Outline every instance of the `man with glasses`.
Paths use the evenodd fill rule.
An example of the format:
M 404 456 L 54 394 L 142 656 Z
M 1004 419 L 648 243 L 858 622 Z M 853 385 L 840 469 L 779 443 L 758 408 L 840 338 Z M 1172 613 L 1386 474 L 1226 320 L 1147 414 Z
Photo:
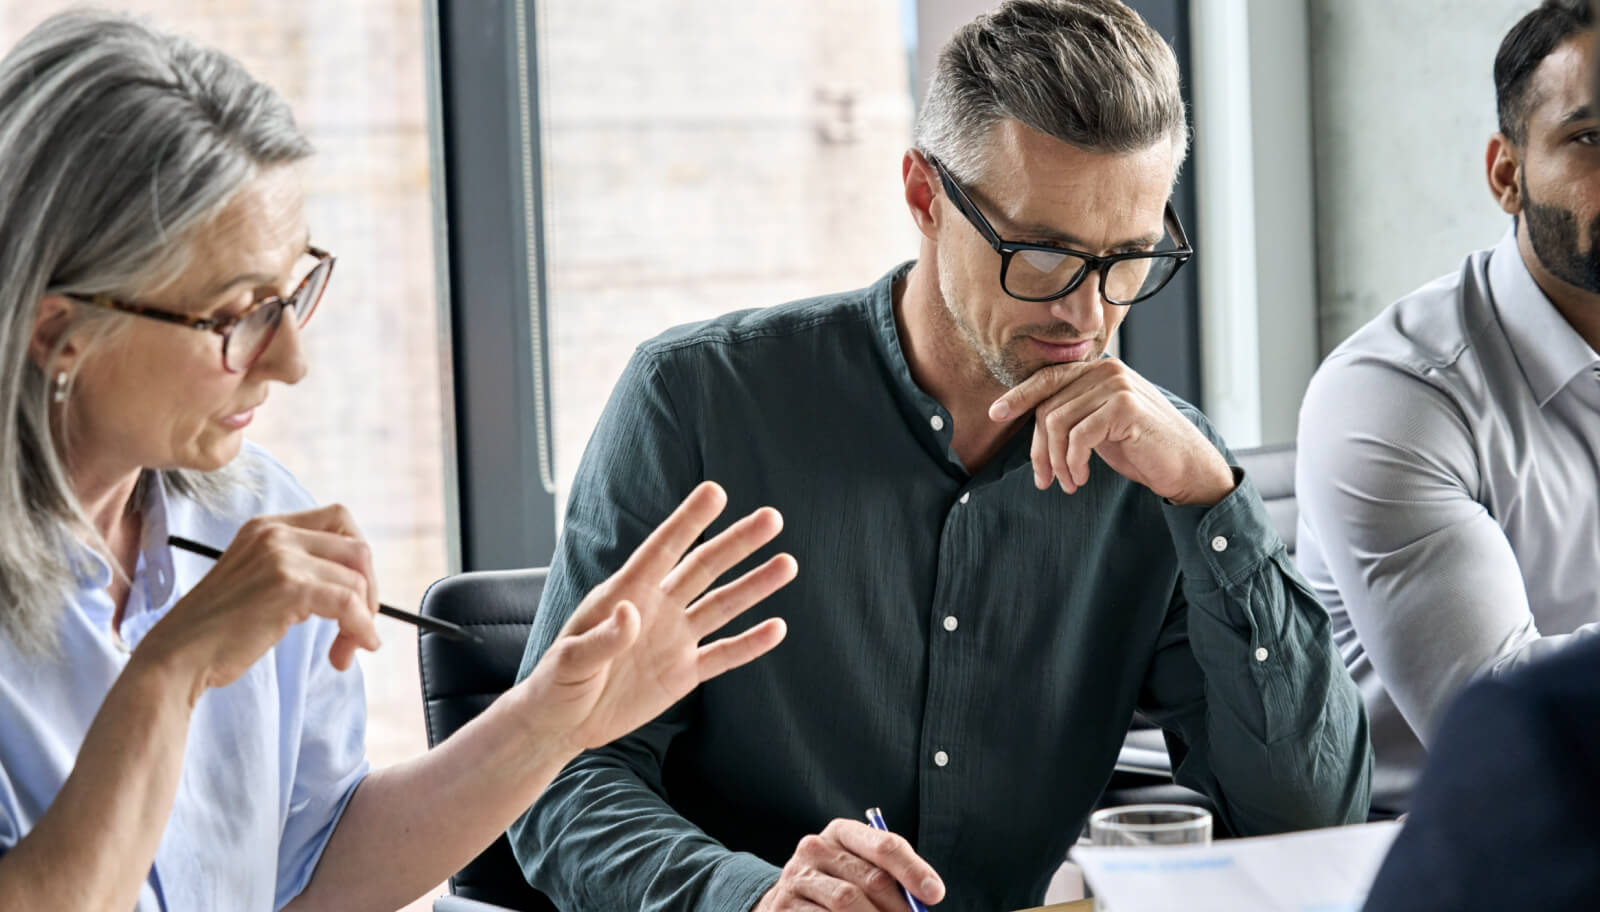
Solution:
M 942 908 L 1000 910 L 1036 904 L 1103 788 L 1136 709 L 1167 730 L 1179 779 L 1215 801 L 1220 829 L 1242 835 L 1364 820 L 1369 761 L 1363 708 L 1330 640 L 1326 615 L 1289 565 L 1251 481 L 1231 465 L 1204 417 L 1105 353 L 1113 331 L 1193 255 L 1168 199 L 1188 142 L 1175 58 L 1159 36 L 1116 0 L 1012 0 L 960 30 L 943 52 L 903 168 L 906 204 L 921 234 L 919 257 L 867 288 L 677 328 L 640 347 L 613 395 L 581 464 L 524 670 L 544 651 L 582 593 L 620 563 L 653 522 L 702 477 L 722 481 L 736 504 L 750 497 L 782 508 L 785 546 L 808 570 L 774 600 L 790 636 L 762 662 L 713 683 L 636 733 L 574 761 L 510 833 L 528 879 L 565 909 L 904 909 L 902 889 Z M 874 805 L 900 837 L 870 829 L 860 815 Z

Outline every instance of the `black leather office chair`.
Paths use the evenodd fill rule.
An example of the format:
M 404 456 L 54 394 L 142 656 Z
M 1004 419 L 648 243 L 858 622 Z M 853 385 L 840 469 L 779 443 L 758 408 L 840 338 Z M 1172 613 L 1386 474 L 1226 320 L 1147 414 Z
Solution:
M 1214 808 L 1206 797 L 1173 782 L 1170 759 L 1161 730 L 1140 719 L 1126 737 L 1114 774 L 1099 802 L 1100 808 L 1140 803 L 1178 803 Z M 1275 529 L 1286 545 L 1292 558 L 1295 548 L 1298 511 L 1294 493 L 1295 449 L 1293 443 L 1234 451 L 1236 462 L 1249 476 L 1261 495 Z
M 1295 444 L 1282 444 L 1238 451 L 1234 454 L 1237 462 L 1251 478 L 1266 505 L 1273 526 L 1286 545 L 1290 556 L 1294 556 L 1296 548 L 1298 511 L 1294 488 L 1296 457 Z
M 464 573 L 438 581 L 423 595 L 420 614 L 458 624 L 481 637 L 484 643 L 458 642 L 424 631 L 419 640 L 420 674 L 429 747 L 438 744 L 473 718 L 514 683 L 548 572 L 542 569 Z M 453 896 L 437 899 L 433 912 L 553 912 L 555 905 L 527 884 L 504 835 L 449 880 Z

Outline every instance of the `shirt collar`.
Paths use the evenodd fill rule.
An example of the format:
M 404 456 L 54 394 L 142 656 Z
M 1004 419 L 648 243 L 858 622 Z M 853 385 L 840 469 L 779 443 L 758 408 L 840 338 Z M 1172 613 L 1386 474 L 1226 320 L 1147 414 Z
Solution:
M 142 509 L 143 515 L 141 553 L 146 601 L 146 608 L 164 608 L 171 595 L 174 587 L 174 572 L 171 548 L 168 543 L 170 503 L 161 471 L 146 472 L 146 491 Z
M 167 545 L 169 504 L 161 471 L 146 471 L 134 495 L 142 497 L 139 509 L 141 514 L 141 539 L 138 564 L 135 573 L 144 577 L 148 604 L 155 606 L 163 605 L 174 587 L 171 548 Z M 74 536 L 68 535 L 66 545 L 67 557 L 81 590 L 103 590 L 112 582 L 113 570 L 103 555 Z
M 954 474 L 965 479 L 971 474 L 953 449 L 954 422 L 949 410 L 917 384 L 909 368 L 899 334 L 894 305 L 894 289 L 908 274 L 917 261 L 907 261 L 894 268 L 867 290 L 867 305 L 872 315 L 878 344 L 889 370 L 897 396 L 903 404 L 914 431 L 922 439 L 936 458 L 943 458 Z M 1030 417 L 1027 426 L 1019 429 L 1013 436 L 972 480 L 977 481 L 1001 477 L 1031 463 L 1028 450 L 1032 435 Z
M 63 530 L 62 534 L 67 560 L 73 571 L 77 585 L 81 591 L 104 590 L 112 581 L 112 572 L 109 564 L 100 553 L 70 533 Z
M 902 262 L 867 289 L 868 307 L 872 315 L 878 343 L 895 381 L 903 391 L 913 396 L 918 406 L 932 405 L 943 408 L 917 386 L 912 376 L 900 341 L 894 305 L 894 287 L 906 278 L 916 261 Z
M 1600 357 L 1570 325 L 1536 283 L 1522 258 L 1514 223 L 1492 253 L 1489 265 L 1489 282 L 1501 325 L 1527 382 L 1541 409 L 1576 377 L 1594 370 Z

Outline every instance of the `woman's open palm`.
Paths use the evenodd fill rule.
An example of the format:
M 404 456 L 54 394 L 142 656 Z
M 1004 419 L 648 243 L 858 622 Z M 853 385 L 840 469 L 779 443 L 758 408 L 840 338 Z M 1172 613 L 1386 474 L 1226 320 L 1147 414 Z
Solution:
M 586 596 L 525 683 L 540 693 L 534 698 L 544 718 L 578 750 L 604 745 L 653 719 L 706 680 L 761 656 L 781 642 L 786 630 L 782 619 L 772 618 L 740 634 L 701 645 L 703 639 L 796 577 L 797 564 L 789 554 L 779 554 L 732 582 L 706 593 L 707 587 L 777 535 L 783 526 L 780 514 L 769 506 L 750 513 L 710 540 L 689 550 L 725 507 L 728 497 L 717 484 L 701 483 L 613 575 Z

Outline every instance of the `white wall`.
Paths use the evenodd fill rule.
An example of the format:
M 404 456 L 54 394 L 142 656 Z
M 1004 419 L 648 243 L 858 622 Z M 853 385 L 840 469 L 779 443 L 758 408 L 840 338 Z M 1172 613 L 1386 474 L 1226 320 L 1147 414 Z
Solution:
M 950 38 L 956 29 L 997 5 L 998 0 L 902 0 L 902 3 L 914 3 L 916 24 L 917 42 L 913 76 L 915 93 L 918 105 L 925 94 L 928 82 L 936 67 L 939 52 Z
M 1482 154 L 1495 125 L 1492 62 L 1500 40 L 1533 0 L 1190 0 L 1195 42 L 1194 98 L 1204 272 L 1202 292 L 1206 410 L 1234 445 L 1292 440 L 1305 383 L 1323 355 L 1399 296 L 1456 267 L 1469 251 L 1494 244 L 1509 223 L 1485 189 Z
M 1536 4 L 1530 0 L 1309 0 L 1314 113 L 1321 350 L 1325 353 L 1393 300 L 1431 279 L 1456 269 L 1469 251 L 1494 244 L 1510 222 L 1489 197 L 1483 170 L 1484 147 L 1495 126 L 1492 68 L 1495 51 L 1512 24 Z
M 1314 223 L 1309 72 L 1304 60 L 1309 42 L 1304 6 L 1283 0 L 1192 0 L 1193 86 L 1199 236 L 1194 240 L 1201 257 L 1203 408 L 1232 446 L 1241 447 L 1292 440 L 1300 397 L 1317 361 Z

